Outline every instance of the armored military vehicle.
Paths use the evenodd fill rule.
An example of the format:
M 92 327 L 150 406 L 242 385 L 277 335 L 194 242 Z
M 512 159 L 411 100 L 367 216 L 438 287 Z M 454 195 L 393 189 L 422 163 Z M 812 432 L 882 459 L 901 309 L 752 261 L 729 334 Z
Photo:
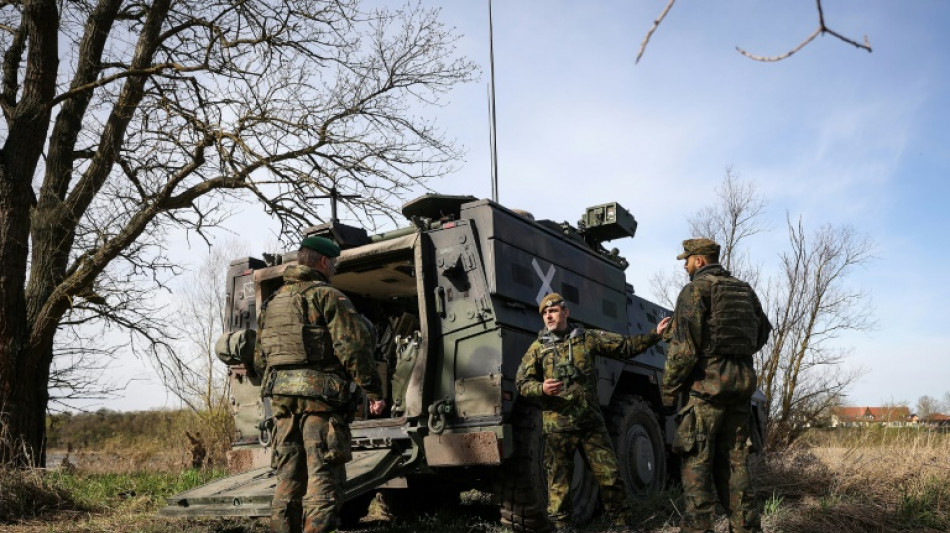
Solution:
M 343 247 L 333 285 L 346 293 L 377 330 L 377 358 L 389 409 L 383 418 L 359 417 L 352 425 L 354 459 L 348 464 L 343 515 L 344 526 L 360 520 L 374 496 L 391 515 L 457 502 L 460 492 L 473 489 L 491 493 L 499 505 L 502 522 L 516 531 L 544 531 L 548 528 L 539 410 L 515 392 L 514 379 L 520 360 L 542 326 L 536 307 L 545 294 L 558 291 L 568 302 L 573 320 L 589 327 L 630 334 L 645 333 L 671 312 L 638 296 L 623 275 L 629 262 L 602 243 L 636 234 L 635 217 L 615 202 L 588 208 L 577 225 L 540 220 L 489 201 L 468 197 L 427 195 L 407 203 L 401 211 L 411 224 L 405 229 L 369 236 L 365 230 L 333 222 L 308 229 L 307 234 L 332 237 Z M 662 415 L 659 390 L 665 358 L 662 343 L 628 362 L 603 359 L 597 361 L 598 396 L 608 422 L 627 488 L 641 498 L 666 485 L 674 420 Z M 236 354 L 228 358 L 236 433 L 228 463 L 238 474 L 170 498 L 162 514 L 267 516 L 276 481 L 270 466 L 271 417 L 268 401 L 260 398 L 259 381 Z M 295 261 L 295 253 L 233 261 L 227 275 L 227 337 L 256 329 L 258 305 L 280 286 L 284 269 Z M 587 522 L 598 508 L 597 485 L 584 462 L 578 459 L 572 489 L 576 522 Z M 756 409 L 758 441 L 765 413 Z

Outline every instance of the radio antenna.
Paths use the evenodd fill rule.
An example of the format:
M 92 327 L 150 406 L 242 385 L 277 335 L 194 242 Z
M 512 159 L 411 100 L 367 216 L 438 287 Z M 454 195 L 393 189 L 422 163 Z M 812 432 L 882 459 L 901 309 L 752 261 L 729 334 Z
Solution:
M 493 41 L 492 6 L 492 0 L 488 0 L 489 16 L 489 34 L 490 56 L 490 107 L 489 111 L 490 115 L 490 143 L 492 170 L 491 174 L 492 182 L 492 200 L 497 203 L 498 201 L 498 169 L 497 146 L 496 112 L 495 101 L 495 83 Z

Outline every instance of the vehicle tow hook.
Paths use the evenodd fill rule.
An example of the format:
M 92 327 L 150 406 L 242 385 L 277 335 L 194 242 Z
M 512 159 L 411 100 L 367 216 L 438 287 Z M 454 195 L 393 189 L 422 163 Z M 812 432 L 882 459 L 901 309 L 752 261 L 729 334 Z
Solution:
M 452 401 L 446 397 L 430 405 L 428 409 L 429 414 L 428 427 L 431 433 L 436 434 L 441 434 L 445 429 L 447 421 L 447 415 L 453 412 L 454 406 Z

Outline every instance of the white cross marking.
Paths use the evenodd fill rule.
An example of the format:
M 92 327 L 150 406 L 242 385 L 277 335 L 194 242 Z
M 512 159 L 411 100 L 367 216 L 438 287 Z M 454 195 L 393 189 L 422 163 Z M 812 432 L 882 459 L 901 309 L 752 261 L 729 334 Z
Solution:
M 532 264 L 535 271 L 541 280 L 542 284 L 540 289 L 536 298 L 536 303 L 540 304 L 541 300 L 549 293 L 554 292 L 551 283 L 556 271 L 555 266 L 551 264 L 546 274 L 543 273 L 539 264 L 535 258 L 532 258 Z

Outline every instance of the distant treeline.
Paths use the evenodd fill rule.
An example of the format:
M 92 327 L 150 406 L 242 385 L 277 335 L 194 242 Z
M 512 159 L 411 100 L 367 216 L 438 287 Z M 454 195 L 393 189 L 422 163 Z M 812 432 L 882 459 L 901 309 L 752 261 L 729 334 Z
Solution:
M 175 411 L 161 410 L 126 412 L 112 411 L 104 408 L 94 412 L 80 413 L 61 413 L 47 416 L 47 449 L 83 449 L 130 446 L 137 442 L 147 441 L 154 444 L 180 442 L 183 424 L 192 413 L 179 410 Z

